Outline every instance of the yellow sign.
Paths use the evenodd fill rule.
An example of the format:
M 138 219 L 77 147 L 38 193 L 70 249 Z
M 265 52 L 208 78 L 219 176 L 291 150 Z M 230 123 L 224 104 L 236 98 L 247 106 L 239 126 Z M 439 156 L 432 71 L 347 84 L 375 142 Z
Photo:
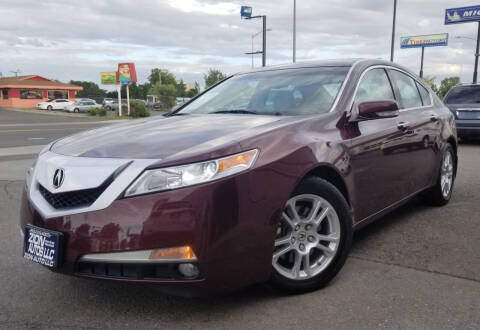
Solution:
M 115 86 L 116 82 L 116 72 L 101 72 L 101 84 L 107 85 L 114 84 Z

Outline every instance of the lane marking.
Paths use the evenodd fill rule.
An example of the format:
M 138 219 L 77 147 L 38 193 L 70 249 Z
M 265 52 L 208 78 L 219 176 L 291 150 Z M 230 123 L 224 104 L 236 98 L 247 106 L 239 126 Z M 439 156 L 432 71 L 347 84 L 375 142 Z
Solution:
M 13 156 L 22 155 L 37 154 L 46 146 L 44 145 L 33 145 L 29 146 L 14 147 L 4 148 L 0 148 L 0 155 L 1 157 L 6 156 Z
M 15 133 L 33 132 L 37 132 L 39 131 L 43 132 L 48 131 L 56 131 L 75 130 L 84 130 L 84 128 L 75 128 L 71 127 L 73 128 L 54 128 L 34 129 L 29 129 L 9 130 L 0 130 L 0 134 Z

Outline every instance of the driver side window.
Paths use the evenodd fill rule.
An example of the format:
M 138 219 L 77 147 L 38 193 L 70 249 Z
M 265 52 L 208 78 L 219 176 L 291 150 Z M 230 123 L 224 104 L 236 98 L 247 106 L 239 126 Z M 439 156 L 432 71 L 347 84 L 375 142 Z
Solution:
M 358 87 L 355 97 L 355 102 L 360 103 L 369 101 L 390 100 L 395 100 L 391 84 L 385 70 L 381 68 L 370 70 L 364 75 Z

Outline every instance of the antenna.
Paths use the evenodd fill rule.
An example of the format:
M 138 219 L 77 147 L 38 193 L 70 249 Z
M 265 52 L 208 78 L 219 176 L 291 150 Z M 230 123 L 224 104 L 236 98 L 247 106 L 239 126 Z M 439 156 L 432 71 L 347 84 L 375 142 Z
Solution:
M 10 71 L 10 72 L 15 74 L 15 77 L 18 77 L 18 74 L 22 72 L 20 71 L 22 70 L 18 69 L 15 71 Z

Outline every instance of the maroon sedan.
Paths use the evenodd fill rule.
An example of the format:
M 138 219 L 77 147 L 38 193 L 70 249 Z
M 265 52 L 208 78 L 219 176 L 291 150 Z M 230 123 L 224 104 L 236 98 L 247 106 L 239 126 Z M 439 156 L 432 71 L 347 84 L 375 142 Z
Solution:
M 451 197 L 457 166 L 457 139 L 454 116 L 420 78 L 393 63 L 376 60 L 352 60 L 302 63 L 237 74 L 223 81 L 165 117 L 144 119 L 88 131 L 58 140 L 43 150 L 27 176 L 21 216 L 21 230 L 24 237 L 24 257 L 59 272 L 85 277 L 161 284 L 171 290 L 185 290 L 190 293 L 220 291 L 267 281 L 277 288 L 294 292 L 303 292 L 323 287 L 341 269 L 348 255 L 354 230 L 375 220 L 417 195 L 430 204 L 445 205 Z

